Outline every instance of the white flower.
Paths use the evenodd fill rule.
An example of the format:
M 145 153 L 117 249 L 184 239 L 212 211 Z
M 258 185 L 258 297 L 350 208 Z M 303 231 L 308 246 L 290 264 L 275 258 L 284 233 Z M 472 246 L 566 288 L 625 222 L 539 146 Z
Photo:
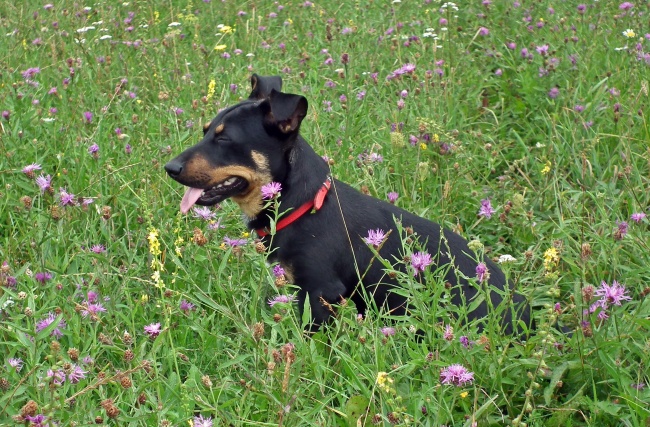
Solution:
M 181 23 L 179 22 L 170 22 L 172 23 L 168 24 L 168 27 L 176 27 L 181 25 Z
M 113 36 L 107 34 L 102 36 L 98 39 L 101 40 L 105 40 L 113 38 L 111 37 Z
M 516 261 L 516 258 L 508 254 L 504 254 L 499 257 L 498 261 L 500 264 L 514 262 Z
M 628 38 L 633 38 L 636 36 L 635 32 L 631 29 L 627 29 L 621 33 Z
M 93 26 L 86 26 L 88 27 L 83 27 L 76 30 L 77 33 L 85 33 L 90 30 L 94 30 L 96 28 Z

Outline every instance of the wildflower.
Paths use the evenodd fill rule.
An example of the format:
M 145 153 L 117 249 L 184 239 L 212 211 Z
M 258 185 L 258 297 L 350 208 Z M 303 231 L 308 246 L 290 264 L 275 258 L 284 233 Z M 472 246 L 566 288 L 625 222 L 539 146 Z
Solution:
M 48 272 L 39 272 L 35 273 L 34 277 L 36 281 L 43 285 L 44 284 L 48 281 L 52 279 L 52 274 Z
M 39 321 L 36 325 L 36 331 L 37 333 L 45 329 L 49 326 L 56 320 L 57 317 L 58 316 L 51 312 L 48 312 L 47 316 Z M 55 337 L 62 337 L 63 333 L 61 332 L 61 328 L 65 328 L 67 326 L 64 320 L 62 318 L 56 327 L 52 330 L 51 335 Z
M 394 204 L 398 198 L 399 196 L 400 195 L 396 192 L 389 192 L 387 195 L 388 201 L 392 204 Z
M 94 143 L 88 148 L 88 153 L 92 155 L 93 157 L 97 158 L 99 154 L 99 148 L 98 144 Z
M 549 173 L 551 169 L 551 165 L 552 165 L 550 161 L 547 161 L 541 171 L 539 171 L 543 174 L 541 175 L 545 175 Z
M 424 272 L 427 267 L 433 263 L 431 259 L 431 255 L 426 252 L 418 252 L 413 254 L 411 258 L 411 264 L 414 269 L 414 276 L 417 276 L 419 272 Z
M 190 302 L 185 300 L 181 300 L 179 307 L 183 313 L 184 312 L 186 314 L 191 311 L 194 310 L 196 310 L 196 306 Z
M 560 92 L 558 88 L 556 87 L 554 87 L 548 92 L 548 96 L 552 99 L 556 99 L 558 96 Z
M 84 308 L 81 312 L 81 313 L 83 317 L 87 317 L 89 316 L 94 320 L 98 319 L 98 313 L 102 312 L 106 312 L 106 310 L 101 303 L 93 303 L 87 302 L 86 306 Z
M 537 45 L 536 50 L 539 54 L 544 56 L 548 54 L 549 45 L 547 44 L 539 46 L 538 47 Z
M 440 380 L 442 384 L 448 384 L 458 386 L 462 386 L 466 384 L 471 384 L 474 379 L 474 374 L 466 369 L 466 368 L 459 364 L 453 364 L 441 370 L 440 376 Z
M 36 67 L 31 67 L 33 68 L 28 68 L 26 71 L 22 72 L 22 76 L 25 80 L 29 80 L 35 75 L 39 73 L 40 73 L 40 68 Z
M 228 246 L 232 247 L 236 247 L 244 245 L 247 243 L 247 239 L 232 239 L 226 236 L 225 238 L 224 236 L 224 241 Z
M 152 227 L 147 237 L 147 238 L 149 242 L 149 251 L 152 255 L 156 256 L 161 254 L 160 245 L 159 241 L 158 240 L 158 231 L 157 229 Z
M 200 416 L 195 416 L 193 420 L 193 427 L 212 427 L 213 425 L 213 421 L 211 417 L 204 418 L 202 415 L 198 415 Z
M 364 237 L 363 240 L 367 245 L 377 248 L 383 243 L 386 237 L 386 233 L 378 228 L 379 229 L 373 230 L 368 230 L 368 237 Z
M 79 365 L 75 364 L 74 364 L 71 371 L 68 375 L 68 381 L 73 384 L 75 384 L 86 377 L 87 372 L 82 369 Z
M 268 300 L 268 303 L 270 307 L 272 307 L 276 304 L 280 303 L 281 304 L 286 304 L 293 303 L 295 299 L 295 295 L 278 295 L 273 298 Z
M 579 14 L 584 14 L 584 13 L 586 9 L 586 5 L 584 4 L 579 4 L 577 7 Z
M 462 336 L 459 338 L 459 342 L 466 348 L 469 348 L 471 344 L 467 336 Z
M 215 217 L 216 219 L 216 213 L 212 212 L 209 207 L 205 206 L 201 207 L 194 207 L 193 210 L 193 217 L 201 219 L 205 221 L 209 221 L 214 219 Z
M 10 116 L 11 113 L 7 110 L 3 110 L 1 114 L 2 118 L 6 120 L 9 120 Z
M 633 213 L 629 218 L 637 223 L 640 223 L 646 216 L 647 215 L 643 212 L 639 212 L 637 213 Z
M 488 280 L 490 276 L 490 273 L 485 263 L 481 262 L 477 266 L 475 270 L 476 271 L 477 279 L 480 283 L 482 283 Z
M 41 165 L 36 163 L 33 163 L 26 166 L 22 169 L 22 172 L 30 178 L 34 178 L 34 172 L 37 170 L 41 170 Z
M 384 327 L 380 329 L 381 333 L 386 337 L 390 336 L 394 336 L 396 333 L 396 329 L 392 327 Z
M 9 365 L 10 366 L 16 370 L 16 372 L 20 372 L 23 366 L 23 362 L 22 359 L 18 358 L 10 358 L 6 360 Z
M 51 189 L 51 182 L 52 178 L 50 175 L 44 176 L 45 175 L 40 175 L 35 181 L 42 193 Z
M 605 308 L 611 304 L 620 306 L 622 301 L 631 300 L 630 296 L 626 295 L 627 291 L 624 285 L 619 284 L 615 279 L 610 287 L 605 281 L 602 281 L 601 286 L 595 290 L 595 295 L 601 297 L 602 306 Z
M 487 36 L 489 33 L 489 29 L 488 29 L 484 27 L 480 27 L 478 31 L 478 34 L 482 36 Z
M 494 208 L 492 206 L 489 198 L 488 198 L 481 200 L 481 206 L 478 213 L 478 216 L 482 216 L 489 219 L 496 212 Z
M 275 277 L 280 277 L 284 275 L 285 275 L 285 271 L 282 267 L 282 266 L 278 264 L 274 266 L 272 270 Z
M 364 99 L 366 95 L 366 91 L 362 90 L 358 92 L 356 96 L 357 100 L 362 100 Z
M 630 2 L 624 2 L 619 5 L 619 9 L 622 10 L 626 11 L 629 10 L 634 7 L 634 4 Z
M 104 245 L 100 244 L 94 244 L 90 249 L 91 252 L 98 254 L 106 252 L 106 249 Z
M 617 221 L 617 227 L 614 232 L 614 239 L 616 240 L 620 240 L 624 238 L 627 235 L 628 231 L 628 223 L 625 221 Z
M 75 206 L 75 195 L 71 193 L 68 193 L 65 188 L 60 188 L 60 195 L 59 193 L 60 201 L 60 205 L 63 206 Z
M 64 371 L 63 370 L 59 370 L 55 371 L 51 369 L 49 369 L 46 374 L 52 381 L 55 385 L 61 385 L 65 382 L 66 376 Z
M 391 384 L 393 384 L 394 380 L 388 376 L 389 375 L 385 372 L 378 372 L 377 376 L 376 383 L 378 387 L 379 388 L 385 392 L 390 392 L 391 390 Z
M 627 38 L 632 38 L 636 37 L 636 33 L 631 29 L 627 29 L 621 33 Z
M 454 338 L 453 327 L 450 325 L 446 325 L 445 328 L 443 335 L 443 338 L 447 341 L 452 341 Z
M 638 383 L 629 384 L 631 385 L 629 386 L 637 390 L 643 390 L 646 386 L 646 384 L 642 382 Z
M 161 325 L 158 321 L 158 323 L 153 323 L 144 327 L 144 332 L 151 338 L 156 338 L 161 332 Z
M 503 264 L 513 262 L 517 261 L 516 260 L 513 256 L 508 254 L 503 254 L 505 255 L 501 255 L 498 260 L 498 263 Z
M 262 198 L 266 200 L 271 200 L 275 198 L 280 194 L 282 187 L 280 183 L 276 182 L 272 182 L 262 186 L 261 189 L 262 194 Z
M 557 250 L 554 246 L 545 251 L 544 256 L 544 266 L 545 270 L 550 271 L 554 268 L 553 267 L 558 265 L 559 261 L 559 255 Z
M 83 116 L 86 123 L 91 123 L 93 117 L 93 113 L 89 111 L 87 111 L 83 113 Z

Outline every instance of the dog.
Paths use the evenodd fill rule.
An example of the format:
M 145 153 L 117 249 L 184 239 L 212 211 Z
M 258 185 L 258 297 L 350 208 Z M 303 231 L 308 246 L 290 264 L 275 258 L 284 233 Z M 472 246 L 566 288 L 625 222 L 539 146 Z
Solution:
M 171 178 L 188 187 L 181 201 L 181 212 L 186 213 L 195 205 L 211 206 L 229 198 L 239 205 L 246 218 L 248 227 L 255 232 L 270 251 L 269 260 L 279 262 L 298 289 L 297 300 L 301 313 L 304 302 L 309 301 L 312 320 L 309 330 L 314 331 L 327 322 L 333 313 L 332 304 L 351 298 L 360 313 L 365 313 L 369 303 L 394 315 L 403 315 L 409 312 L 409 303 L 403 292 L 395 292 L 400 286 L 395 274 L 388 274 L 377 256 L 395 263 L 395 269 L 413 275 L 413 268 L 402 260 L 406 256 L 399 230 L 433 257 L 434 263 L 429 268 L 444 275 L 444 281 L 451 289 L 451 302 L 456 305 L 478 303 L 465 320 L 484 319 L 478 323 L 481 330 L 488 312 L 488 305 L 481 290 L 484 285 L 475 280 L 478 261 L 464 238 L 434 222 L 420 217 L 389 203 L 364 194 L 343 182 L 331 177 L 329 165 L 299 134 L 301 124 L 307 113 L 308 103 L 305 97 L 282 92 L 282 79 L 278 76 L 260 76 L 253 74 L 251 79 L 252 91 L 247 99 L 223 110 L 205 127 L 203 139 L 167 163 L 164 168 Z M 501 332 L 509 334 L 531 325 L 531 313 L 525 297 L 510 290 L 502 270 L 486 256 L 482 260 L 489 272 L 487 283 L 492 307 L 507 304 L 500 321 Z M 271 233 L 273 212 L 263 200 L 261 187 L 272 182 L 281 183 L 279 199 L 281 215 Z M 370 230 L 384 230 L 388 234 L 374 252 L 364 240 Z M 425 276 L 419 273 L 417 281 Z

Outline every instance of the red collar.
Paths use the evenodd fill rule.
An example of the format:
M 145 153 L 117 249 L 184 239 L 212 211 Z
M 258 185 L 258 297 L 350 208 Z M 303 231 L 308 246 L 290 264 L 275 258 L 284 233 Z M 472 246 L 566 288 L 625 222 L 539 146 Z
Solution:
M 311 210 L 311 213 L 314 213 L 322 207 L 325 198 L 331 186 L 332 179 L 329 176 L 326 181 L 321 186 L 313 200 L 309 200 L 291 213 L 277 222 L 276 227 L 276 232 L 288 226 L 306 213 Z M 269 234 L 270 230 L 267 228 L 260 228 L 255 230 L 260 238 Z

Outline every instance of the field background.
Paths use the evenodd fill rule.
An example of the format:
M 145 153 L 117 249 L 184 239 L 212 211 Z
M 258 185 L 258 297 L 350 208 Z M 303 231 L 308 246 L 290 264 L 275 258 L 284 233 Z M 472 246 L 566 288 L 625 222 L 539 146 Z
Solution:
M 0 4 L 0 406 L 0 425 L 289 426 L 417 425 L 650 426 L 650 301 L 650 221 L 650 130 L 649 126 L 650 20 L 648 1 L 473 1 L 456 4 L 433 1 L 164 1 L 30 2 L 17 0 Z M 162 166 L 177 153 L 200 139 L 202 127 L 222 108 L 248 97 L 250 74 L 282 75 L 286 92 L 303 94 L 311 105 L 301 133 L 332 165 L 333 175 L 381 199 L 398 192 L 397 204 L 482 243 L 489 257 L 512 255 L 516 260 L 502 265 L 508 276 L 532 302 L 538 327 L 525 342 L 450 320 L 454 308 L 436 303 L 445 293 L 441 282 L 429 289 L 410 287 L 419 308 L 412 318 L 390 321 L 372 312 L 360 320 L 352 303 L 343 307 L 328 330 L 306 339 L 291 304 L 267 305 L 267 299 L 296 291 L 275 278 L 232 202 L 224 202 L 210 221 L 178 213 L 182 187 L 167 177 Z M 441 384 L 441 370 L 458 363 L 474 374 L 474 381 L 460 386 Z M 599 289 L 615 281 L 626 288 L 610 298 L 608 308 L 594 307 Z M 491 217 L 477 215 L 485 198 L 496 211 Z M 36 179 L 50 175 L 50 188 L 40 189 Z M 569 336 L 552 327 L 558 321 L 573 332 Z M 426 333 L 420 342 L 412 332 L 418 328 Z

